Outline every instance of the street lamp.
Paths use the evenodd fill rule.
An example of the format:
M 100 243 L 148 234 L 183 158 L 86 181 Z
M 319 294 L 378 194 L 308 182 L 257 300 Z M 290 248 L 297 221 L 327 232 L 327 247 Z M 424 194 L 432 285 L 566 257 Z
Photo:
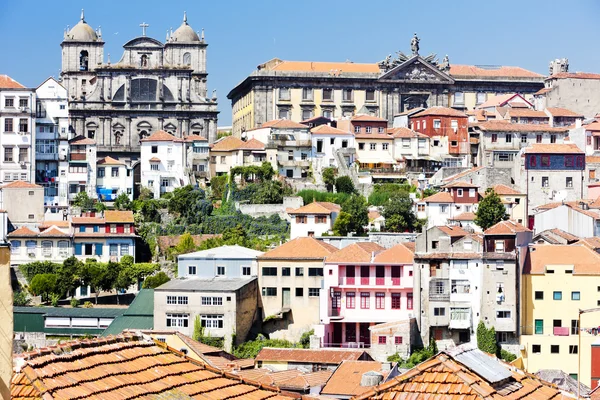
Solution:
M 595 308 L 585 309 L 584 310 L 580 309 L 578 311 L 578 327 L 577 325 L 578 333 L 578 373 L 577 380 L 578 384 L 577 391 L 577 399 L 580 400 L 580 387 L 581 383 L 580 378 L 580 372 L 581 354 L 582 350 L 581 345 L 581 315 L 583 314 L 600 311 L 600 307 Z

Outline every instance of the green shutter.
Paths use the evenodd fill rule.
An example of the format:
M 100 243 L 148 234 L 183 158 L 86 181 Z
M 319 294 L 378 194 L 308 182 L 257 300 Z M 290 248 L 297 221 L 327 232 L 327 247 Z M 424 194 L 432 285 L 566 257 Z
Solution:
M 535 322 L 535 334 L 539 334 L 539 335 L 543 334 L 543 320 L 540 320 L 536 319 Z

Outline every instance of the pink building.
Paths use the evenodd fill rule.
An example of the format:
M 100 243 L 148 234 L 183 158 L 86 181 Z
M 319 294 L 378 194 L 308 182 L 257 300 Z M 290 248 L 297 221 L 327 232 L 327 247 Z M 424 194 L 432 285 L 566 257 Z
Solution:
M 321 322 L 324 326 L 323 347 L 369 347 L 371 343 L 370 326 L 381 323 L 405 320 L 412 316 L 413 302 L 413 251 L 402 243 L 388 249 L 371 242 L 363 242 L 350 245 L 326 257 L 324 264 L 324 288 L 321 296 L 320 313 Z

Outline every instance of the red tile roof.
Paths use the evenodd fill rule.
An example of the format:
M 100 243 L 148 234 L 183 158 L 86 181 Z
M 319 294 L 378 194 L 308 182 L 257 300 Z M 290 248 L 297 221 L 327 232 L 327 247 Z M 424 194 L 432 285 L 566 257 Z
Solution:
M 55 227 L 52 227 L 45 230 L 38 235 L 41 237 L 70 237 L 71 235 L 62 231 Z
M 434 106 L 427 109 L 416 114 L 411 116 L 411 118 L 415 118 L 427 116 L 443 116 L 448 117 L 469 118 L 464 112 L 451 108 L 438 106 Z
M 254 138 L 251 139 L 247 141 L 242 141 L 242 143 L 239 148 L 241 150 L 264 150 L 266 145 L 262 142 Z
M 358 133 L 354 135 L 356 139 L 364 139 L 383 140 L 392 140 L 393 138 L 391 135 L 383 133 Z
M 94 140 L 83 136 L 84 135 L 78 135 L 68 141 L 69 145 L 95 145 L 96 143 Z
M 372 263 L 375 253 L 385 250 L 385 248 L 376 243 L 370 242 L 360 242 L 351 244 L 327 256 L 324 262 L 331 263 Z
M 8 237 L 37 237 L 38 233 L 32 230 L 25 226 L 22 226 L 8 234 Z
M 442 186 L 442 188 L 478 188 L 479 186 L 469 183 L 461 181 L 456 181 L 451 183 Z
M 72 224 L 104 224 L 105 222 L 106 221 L 102 218 L 96 217 L 72 217 L 72 221 L 71 219 Z
M 422 202 L 431 203 L 452 203 L 454 202 L 454 198 L 452 196 L 449 192 L 439 192 L 434 194 L 423 199 Z
M 104 214 L 104 218 L 107 223 L 115 223 L 119 222 L 128 223 L 134 223 L 134 217 L 132 211 L 126 211 L 106 210 Z
M 408 128 L 400 127 L 398 128 L 392 128 L 388 129 L 388 134 L 389 134 L 395 138 L 428 138 L 428 136 L 421 133 L 416 132 Z
M 154 142 L 158 141 L 177 142 L 181 142 L 184 140 L 183 139 L 175 137 L 175 136 L 167 132 L 160 130 L 158 130 L 148 137 L 141 139 L 141 142 Z
M 25 88 L 25 86 L 24 86 L 7 75 L 0 75 L 0 88 L 3 89 L 16 89 Z
M 314 202 L 306 205 L 297 209 L 288 211 L 288 214 L 293 215 L 301 214 L 324 215 L 329 215 L 333 212 L 340 212 L 341 208 L 339 205 L 333 203 L 323 202 Z
M 501 195 L 517 195 L 524 194 L 508 186 L 502 184 L 498 184 L 493 186 L 492 187 L 492 188 L 496 194 Z
M 329 126 L 330 125 L 320 125 L 318 126 L 313 128 L 309 131 L 313 134 L 320 135 L 318 134 L 329 135 L 351 135 L 351 133 L 347 131 Z
M 560 144 L 556 143 L 552 144 L 535 144 L 531 144 L 531 145 L 525 149 L 525 153 L 530 154 L 550 153 L 551 154 L 585 154 L 576 144 L 572 143 L 568 143 Z
M 151 157 L 153 158 L 149 159 L 149 162 L 161 162 L 161 160 L 157 157 Z
M 1 188 L 6 189 L 4 188 L 17 189 L 21 188 L 36 189 L 43 189 L 43 187 L 39 185 L 23 181 L 13 181 L 13 182 L 2 185 Z
M 264 347 L 258 354 L 255 359 L 256 362 L 262 361 L 264 363 L 268 363 L 269 361 L 284 362 L 310 363 L 319 364 L 339 364 L 346 360 L 352 360 L 356 361 L 361 360 L 373 360 L 365 350 L 337 349 L 330 348 L 312 349 L 282 348 L 276 348 Z
M 376 361 L 344 361 L 338 367 L 322 389 L 321 394 L 333 397 L 348 396 L 354 396 L 359 395 L 371 389 L 371 386 L 362 386 L 361 381 L 363 374 L 374 371 L 377 372 L 381 371 L 381 363 Z
M 450 73 L 453 77 L 462 79 L 475 78 L 534 78 L 541 81 L 542 75 L 519 67 L 511 66 L 495 66 L 490 68 L 471 65 L 451 65 L 450 69 Z
M 595 131 L 600 131 L 600 123 L 599 121 L 595 121 L 587 125 L 585 125 L 585 130 L 588 131 L 592 131 L 597 132 Z
M 270 70 L 279 71 L 315 72 L 330 73 L 334 70 L 349 73 L 379 73 L 380 71 L 379 66 L 375 63 L 371 63 L 367 64 L 363 63 L 343 62 L 323 62 L 301 61 L 289 61 L 275 60 L 278 62 L 269 68 Z
M 484 235 L 511 235 L 515 234 L 519 232 L 530 232 L 532 231 L 517 222 L 508 220 L 499 222 L 493 226 L 484 231 Z
M 280 259 L 289 260 L 322 260 L 339 249 L 334 246 L 310 237 L 299 237 L 281 245 L 276 248 L 265 253 L 257 258 L 259 260 Z
M 545 109 L 554 117 L 578 117 L 583 118 L 584 116 L 583 115 L 565 108 L 553 108 L 549 107 Z
M 361 122 L 387 122 L 387 120 L 383 118 L 375 116 L 363 114 L 359 114 L 351 117 L 351 121 L 356 122 L 356 121 Z
M 456 226 L 438 226 L 436 227 L 447 235 L 451 237 L 462 237 L 470 234 L 466 231 L 460 227 Z
M 308 129 L 309 127 L 305 125 L 289 120 L 285 119 L 277 119 L 275 120 L 268 121 L 262 124 L 260 128 L 267 128 L 288 129 Z
M 265 368 L 257 368 L 255 369 L 247 369 L 235 373 L 243 378 L 258 382 L 259 383 L 277 387 L 283 390 L 306 391 L 313 387 L 323 387 L 334 372 L 326 369 L 314 372 L 307 372 L 297 369 L 283 370 L 274 372 Z
M 600 74 L 596 73 L 574 72 L 576 73 L 563 72 L 559 72 L 561 73 L 554 74 L 546 78 L 547 79 L 569 79 L 567 78 L 576 79 L 592 79 L 596 80 L 600 79 Z
M 100 165 L 125 165 L 125 163 L 109 156 L 106 157 L 102 158 L 98 161 L 99 166 Z
M 510 117 L 538 118 L 549 119 L 549 116 L 544 112 L 531 109 L 527 108 L 509 108 L 508 111 Z
M 600 255 L 589 246 L 576 244 L 568 245 L 535 245 L 530 250 L 530 263 L 525 268 L 524 273 L 529 274 L 542 274 L 546 273 L 546 267 L 554 265 L 573 265 L 573 274 L 586 275 L 600 275 Z
M 528 124 L 514 123 L 504 120 L 490 120 L 486 122 L 471 124 L 483 131 L 513 132 L 568 132 L 569 128 L 567 127 L 551 127 L 547 124 Z
M 203 137 L 199 135 L 191 134 L 193 135 L 186 136 L 184 139 L 184 141 L 188 142 L 199 141 L 207 141 L 207 138 Z
M 470 212 L 464 212 L 452 218 L 448 218 L 449 220 L 458 221 L 473 221 L 476 219 L 476 215 L 474 213 Z
M 70 223 L 69 221 L 59 220 L 51 221 L 53 220 L 49 220 L 43 222 L 38 226 L 40 230 L 43 230 L 51 227 L 54 226 L 61 228 L 68 228 L 70 227 Z
M 481 167 L 475 167 L 459 173 L 448 177 L 442 180 L 445 182 L 449 182 L 454 181 L 472 173 L 479 171 L 485 168 L 484 166 L 479 166 Z
M 233 136 L 228 136 L 216 141 L 210 151 L 221 151 L 226 152 L 238 150 L 264 150 L 266 145 L 258 140 L 253 138 L 247 141 L 247 142 Z
M 414 258 L 414 247 L 410 245 L 415 243 L 413 242 L 409 243 L 400 243 L 388 249 L 382 251 L 376 254 L 374 258 L 374 262 L 389 265 L 396 264 L 400 264 L 404 265 L 409 264 L 413 264 Z
M 483 103 L 477 106 L 478 109 L 493 107 L 503 107 L 513 99 L 517 97 L 520 101 L 533 106 L 532 104 L 525 99 L 520 95 L 516 93 L 509 93 L 495 96 L 489 99 Z
M 540 400 L 560 399 L 565 396 L 553 385 L 542 380 L 533 375 L 517 369 L 500 361 L 494 356 L 469 346 L 462 345 L 453 349 L 445 350 L 410 370 L 354 398 L 356 400 L 426 399 L 445 400 L 466 400 L 489 399 L 499 400 L 503 399 Z
M 46 400 L 55 399 L 113 399 L 158 398 L 181 399 L 186 398 L 221 399 L 237 397 L 258 400 L 300 398 L 298 394 L 283 392 L 276 388 L 256 383 L 202 364 L 163 344 L 141 340 L 134 335 L 127 334 L 104 338 L 67 343 L 18 355 L 16 363 L 17 367 L 13 379 L 18 385 L 11 386 L 11 397 L 15 398 L 26 393 Z

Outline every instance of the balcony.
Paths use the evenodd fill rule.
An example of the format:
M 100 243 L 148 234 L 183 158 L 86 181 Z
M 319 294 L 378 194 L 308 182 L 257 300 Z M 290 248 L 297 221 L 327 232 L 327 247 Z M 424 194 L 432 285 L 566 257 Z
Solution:
M 312 147 L 312 140 L 284 140 L 274 139 L 267 141 L 266 148 L 290 147 Z
M 340 308 L 329 308 L 329 310 L 328 317 L 333 320 L 339 320 L 344 318 L 342 311 Z
M 338 282 L 339 286 L 383 286 L 387 286 L 400 287 L 403 283 L 405 287 L 412 287 L 412 278 L 404 278 L 404 283 L 401 278 L 396 277 L 392 278 L 388 277 L 375 277 L 372 276 L 368 277 L 339 277 Z
M 472 327 L 471 308 L 450 308 L 450 316 L 449 329 L 468 329 Z
M 309 167 L 311 162 L 308 160 L 282 160 L 277 162 L 284 167 Z
M 70 153 L 69 156 L 69 161 L 84 161 L 84 163 L 87 159 L 86 160 L 87 154 L 85 153 Z

